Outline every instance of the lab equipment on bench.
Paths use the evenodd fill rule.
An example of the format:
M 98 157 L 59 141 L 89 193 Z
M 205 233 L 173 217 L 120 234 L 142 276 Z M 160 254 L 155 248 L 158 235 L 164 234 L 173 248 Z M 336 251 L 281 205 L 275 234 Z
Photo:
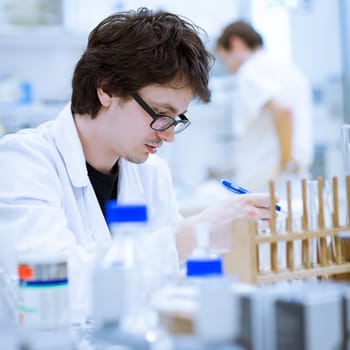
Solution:
M 157 294 L 156 306 L 159 314 L 160 324 L 172 334 L 179 336 L 180 342 L 185 340 L 180 338 L 184 335 L 190 335 L 194 337 L 193 342 L 199 344 L 204 348 L 218 348 L 226 344 L 232 344 L 236 328 L 235 323 L 235 304 L 231 291 L 232 279 L 228 276 L 224 275 L 222 258 L 210 252 L 209 247 L 209 225 L 204 223 L 193 227 L 198 241 L 191 255 L 185 262 L 185 275 L 180 277 L 176 282 L 167 286 Z

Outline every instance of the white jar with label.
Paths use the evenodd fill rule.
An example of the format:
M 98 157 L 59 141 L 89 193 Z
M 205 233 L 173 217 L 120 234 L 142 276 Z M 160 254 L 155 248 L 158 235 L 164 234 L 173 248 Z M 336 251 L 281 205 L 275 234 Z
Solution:
M 69 313 L 68 278 L 67 259 L 63 256 L 49 256 L 43 257 L 23 256 L 18 259 L 17 269 L 19 282 L 18 307 L 18 320 L 21 325 L 43 329 L 53 329 L 68 326 L 69 322 Z

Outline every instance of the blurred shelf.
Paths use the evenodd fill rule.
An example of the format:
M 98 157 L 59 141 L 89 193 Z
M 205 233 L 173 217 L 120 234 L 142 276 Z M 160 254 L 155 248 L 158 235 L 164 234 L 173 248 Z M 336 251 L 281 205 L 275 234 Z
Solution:
M 37 126 L 42 123 L 56 118 L 67 103 L 62 101 L 63 102 L 49 104 L 39 103 L 32 104 L 28 105 L 9 105 L 5 106 L 0 104 L 0 124 L 4 130 L 5 134 L 10 133 L 16 132 L 21 129 L 26 128 L 32 128 Z
M 82 49 L 85 47 L 87 40 L 87 36 L 84 34 L 73 33 L 58 26 L 51 27 L 43 26 L 41 27 L 27 27 L 13 28 L 5 30 L 5 29 L 0 30 L 0 49 L 12 50 L 15 49 L 39 49 L 56 48 L 54 49 L 63 48 Z

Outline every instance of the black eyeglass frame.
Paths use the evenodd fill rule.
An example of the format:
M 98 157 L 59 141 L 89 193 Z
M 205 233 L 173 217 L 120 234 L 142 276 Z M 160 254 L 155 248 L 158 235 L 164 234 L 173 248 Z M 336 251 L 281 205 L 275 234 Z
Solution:
M 166 116 L 168 115 L 157 114 L 140 96 L 136 93 L 132 94 L 131 95 L 136 102 L 150 115 L 153 120 L 149 125 L 153 130 L 158 131 L 164 131 L 168 129 L 173 126 L 175 126 L 175 130 L 174 133 L 177 134 L 181 132 L 187 128 L 191 123 L 184 113 L 182 113 L 177 116 L 180 120 L 176 119 L 176 117 Z M 163 128 L 156 128 L 154 127 L 154 123 L 161 118 L 164 119 L 168 119 L 170 123 L 166 123 Z M 180 125 L 178 129 L 176 129 L 176 125 Z

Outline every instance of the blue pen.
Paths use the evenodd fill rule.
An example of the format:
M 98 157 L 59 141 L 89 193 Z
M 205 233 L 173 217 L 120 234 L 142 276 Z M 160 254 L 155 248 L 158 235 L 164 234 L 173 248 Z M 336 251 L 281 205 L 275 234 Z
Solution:
M 250 193 L 250 191 L 240 186 L 237 186 L 235 185 L 231 182 L 227 180 L 223 179 L 222 178 L 221 183 L 227 190 L 228 190 L 236 194 L 241 194 Z M 287 212 L 282 209 L 281 206 L 277 205 L 275 207 L 277 211 L 283 212 L 283 213 L 287 214 Z

